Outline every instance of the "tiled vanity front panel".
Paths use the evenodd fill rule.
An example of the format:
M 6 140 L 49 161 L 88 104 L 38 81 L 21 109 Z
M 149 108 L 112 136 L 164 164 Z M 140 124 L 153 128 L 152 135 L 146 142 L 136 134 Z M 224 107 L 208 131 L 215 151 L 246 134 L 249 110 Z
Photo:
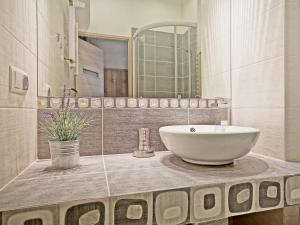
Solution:
M 2 225 L 88 225 L 92 224 L 97 225 L 180 225 L 184 224 L 201 225 L 227 225 L 229 216 L 239 215 L 284 207 L 284 179 L 279 177 L 275 178 L 261 180 L 215 185 L 204 187 L 197 187 L 160 191 L 155 192 L 113 197 L 102 199 L 79 201 L 52 206 L 22 210 L 3 212 Z M 286 204 L 291 205 L 299 204 L 297 195 L 299 188 L 298 186 L 299 176 L 285 177 L 285 196 Z

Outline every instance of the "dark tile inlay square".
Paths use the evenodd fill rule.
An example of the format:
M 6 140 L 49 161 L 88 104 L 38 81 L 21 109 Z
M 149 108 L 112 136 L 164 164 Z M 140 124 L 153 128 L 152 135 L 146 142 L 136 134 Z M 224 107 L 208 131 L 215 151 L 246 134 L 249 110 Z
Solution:
M 24 222 L 24 225 L 43 225 L 43 221 L 40 219 L 30 219 L 32 220 L 28 220 Z
M 280 184 L 277 182 L 275 182 L 265 181 L 261 183 L 259 187 L 259 204 L 261 208 L 264 208 L 273 207 L 277 206 L 280 202 L 281 197 Z M 272 186 L 275 187 L 277 191 L 276 196 L 272 197 L 269 197 L 268 194 L 268 188 Z
M 253 202 L 253 187 L 251 183 L 243 183 L 241 184 L 237 184 L 230 187 L 229 193 L 229 197 L 228 201 L 229 209 L 231 213 L 239 213 L 246 212 L 250 210 L 251 210 Z M 238 194 L 243 191 L 247 191 L 245 190 L 249 190 L 250 194 L 249 195 L 249 199 L 241 202 L 240 204 L 238 201 Z
M 211 209 L 215 207 L 215 194 L 208 194 L 204 196 L 204 209 L 207 210 Z
M 146 225 L 148 221 L 148 205 L 146 200 L 140 199 L 122 199 L 118 201 L 117 202 L 114 209 L 114 217 L 115 219 L 114 224 L 117 225 Z M 139 217 L 134 218 L 136 216 L 132 216 L 134 217 L 132 218 L 128 218 L 128 210 L 130 206 L 140 206 L 142 209 L 141 216 Z
M 100 217 L 99 221 L 95 224 L 93 225 L 104 225 L 105 217 L 105 207 L 103 203 L 101 202 L 96 202 L 94 203 L 89 203 L 77 205 L 70 208 L 68 210 L 65 216 L 65 225 L 80 225 L 79 220 L 81 216 L 91 211 L 96 210 L 99 212 L 100 216 Z

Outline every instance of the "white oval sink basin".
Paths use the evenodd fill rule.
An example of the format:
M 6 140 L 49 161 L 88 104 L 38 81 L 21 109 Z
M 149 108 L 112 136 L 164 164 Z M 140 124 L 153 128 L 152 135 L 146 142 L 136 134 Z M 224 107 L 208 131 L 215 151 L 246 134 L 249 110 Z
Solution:
M 205 125 L 179 125 L 177 126 L 172 126 L 160 127 L 159 132 L 162 140 L 167 149 L 183 159 L 185 161 L 196 164 L 207 165 L 223 165 L 232 163 L 234 159 L 236 159 L 246 155 L 256 143 L 259 135 L 259 130 L 254 128 L 231 126 Z

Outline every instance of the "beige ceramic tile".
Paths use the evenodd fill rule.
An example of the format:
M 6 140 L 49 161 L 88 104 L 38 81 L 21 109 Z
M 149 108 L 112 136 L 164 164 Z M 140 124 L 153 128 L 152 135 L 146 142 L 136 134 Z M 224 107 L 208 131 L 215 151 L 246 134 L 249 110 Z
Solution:
M 281 159 L 285 159 L 284 146 L 284 109 L 274 109 L 262 108 L 258 109 L 250 108 L 232 108 L 232 121 L 233 125 L 239 126 L 254 127 L 260 130 L 260 135 L 258 141 L 254 147 L 253 151 L 258 153 Z
M 2 129 L 2 133 L 0 134 L 1 146 L 0 168 L 0 187 L 2 187 L 22 171 L 30 164 L 35 160 L 37 147 L 36 146 L 36 110 L 18 109 L 0 109 L 0 122 Z

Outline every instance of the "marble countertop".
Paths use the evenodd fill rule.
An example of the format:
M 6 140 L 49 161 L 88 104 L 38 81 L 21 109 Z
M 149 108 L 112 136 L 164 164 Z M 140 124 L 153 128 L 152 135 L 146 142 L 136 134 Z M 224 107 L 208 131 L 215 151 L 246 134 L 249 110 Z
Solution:
M 300 164 L 286 162 L 279 160 L 252 153 L 240 159 L 236 160 L 234 164 L 220 167 L 212 166 L 199 166 L 186 163 L 176 156 L 169 152 L 157 152 L 155 157 L 143 159 L 135 158 L 130 154 L 98 156 L 88 157 L 81 157 L 81 167 L 63 171 L 58 171 L 51 169 L 51 161 L 47 160 L 38 161 L 34 163 L 13 181 L 0 191 L 0 211 L 5 211 L 35 207 L 51 205 L 80 200 L 96 199 L 142 193 L 198 186 L 199 187 L 217 184 L 223 184 L 246 181 L 252 181 L 279 177 L 283 177 L 300 174 Z

